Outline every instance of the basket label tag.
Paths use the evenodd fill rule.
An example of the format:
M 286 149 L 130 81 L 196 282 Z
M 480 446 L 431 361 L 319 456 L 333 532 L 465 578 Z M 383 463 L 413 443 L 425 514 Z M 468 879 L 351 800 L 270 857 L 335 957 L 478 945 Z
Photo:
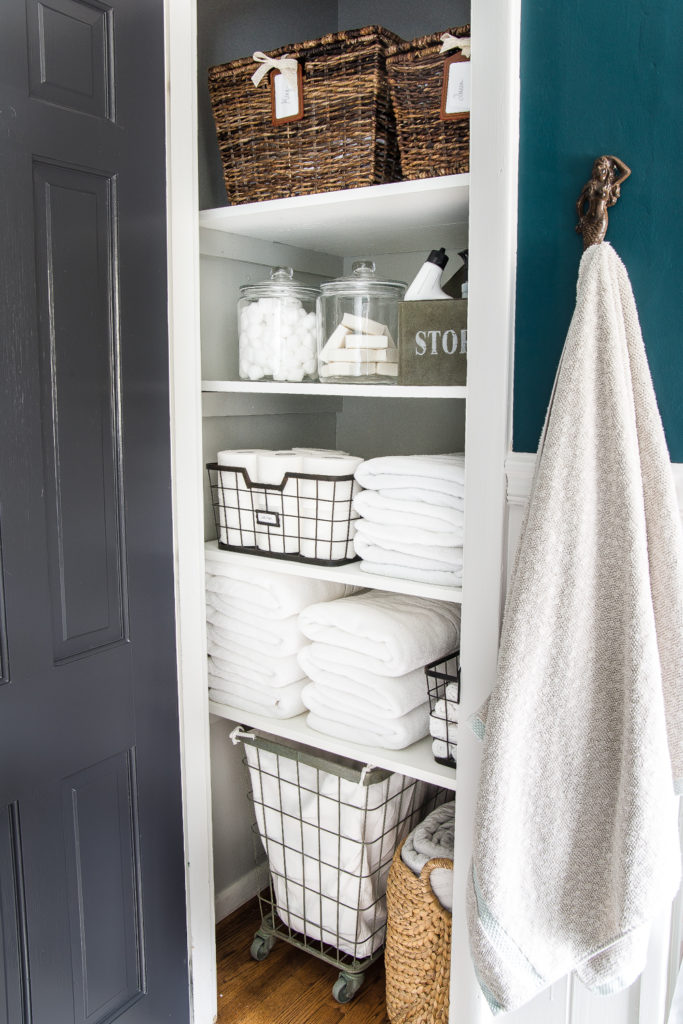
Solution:
M 280 518 L 279 514 L 275 512 L 263 511 L 257 510 L 255 514 L 257 524 L 263 526 L 269 526 L 280 527 Z
M 471 66 L 469 61 L 464 58 L 462 54 L 456 54 L 444 62 L 444 72 L 441 107 L 441 118 L 445 120 L 463 118 L 470 112 L 471 74 Z
M 271 109 L 272 123 L 275 125 L 303 119 L 303 89 L 301 64 L 297 67 L 296 86 L 295 88 L 290 77 L 283 75 L 280 71 L 274 70 L 271 74 Z

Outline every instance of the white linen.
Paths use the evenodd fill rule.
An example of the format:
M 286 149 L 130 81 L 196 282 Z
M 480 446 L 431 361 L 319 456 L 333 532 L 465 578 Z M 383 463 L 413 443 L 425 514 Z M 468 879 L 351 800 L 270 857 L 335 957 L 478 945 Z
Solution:
M 404 500 L 386 497 L 380 492 L 367 489 L 359 492 L 353 500 L 353 508 L 365 521 L 385 525 L 395 525 L 405 527 L 413 527 L 426 531 L 439 531 L 443 532 L 462 528 L 464 499 L 451 506 L 440 506 L 430 505 L 422 500 Z
M 368 671 L 364 665 L 353 666 L 345 664 L 341 672 L 339 663 L 338 648 L 322 643 L 310 643 L 298 653 L 299 664 L 306 676 L 314 682 L 319 689 L 322 697 L 329 694 L 331 700 L 342 698 L 359 712 L 361 706 L 369 716 L 380 718 L 398 718 L 425 702 L 427 694 L 424 670 L 420 668 L 401 676 L 388 677 Z
M 440 559 L 443 555 L 447 559 L 450 548 L 462 547 L 463 535 L 463 521 L 446 530 L 439 531 L 414 525 L 404 525 L 376 523 L 360 518 L 355 525 L 358 537 L 367 542 L 377 544 L 390 550 L 404 551 L 419 556 L 423 554 L 428 558 Z
M 207 634 L 221 644 L 229 649 L 237 637 L 240 647 L 246 648 L 255 653 L 262 653 L 273 656 L 284 656 L 295 654 L 308 643 L 298 625 L 298 616 L 271 621 L 264 619 L 256 619 L 246 620 L 238 616 L 227 616 L 215 610 L 207 602 Z
M 238 602 L 245 607 L 252 605 L 277 618 L 285 618 L 298 613 L 304 608 L 313 603 L 340 598 L 355 592 L 356 588 L 343 584 L 275 573 L 250 566 L 243 567 L 211 560 L 207 565 L 206 580 L 206 589 L 232 602 Z
M 433 737 L 445 740 L 454 740 L 458 724 L 458 706 L 459 686 L 451 683 L 446 686 L 445 697 L 439 699 L 435 702 L 430 715 L 430 733 Z
M 360 570 L 371 574 L 434 584 L 442 586 L 451 586 L 458 587 L 462 585 L 462 569 L 452 571 L 446 570 L 423 569 L 401 565 L 388 561 L 374 561 L 364 558 L 360 563 Z
M 245 750 L 250 772 L 257 825 L 268 859 L 279 916 L 287 926 L 361 959 L 370 955 L 383 944 L 386 920 L 386 880 L 395 848 L 409 829 L 409 815 L 423 791 L 419 783 L 406 786 L 403 777 L 394 773 L 381 781 L 365 786 L 246 743 Z
M 306 710 L 301 698 L 301 693 L 304 686 L 303 681 L 283 687 L 274 688 L 241 684 L 233 677 L 230 681 L 211 672 L 211 661 L 209 667 L 209 698 L 216 702 L 232 706 L 242 711 L 280 719 L 284 719 L 297 716 Z
M 398 718 L 372 718 L 362 712 L 355 714 L 347 711 L 341 706 L 334 706 L 327 695 L 321 696 L 319 687 L 310 683 L 302 692 L 302 700 L 311 713 L 307 717 L 307 724 L 316 731 L 371 747 L 396 750 L 405 748 L 428 734 L 429 704 L 425 703 Z
M 340 667 L 345 664 L 357 666 L 365 664 L 367 669 L 380 675 L 401 676 L 446 655 L 458 648 L 460 635 L 460 608 L 456 605 L 431 599 L 375 591 L 365 592 L 340 600 L 315 604 L 304 610 L 298 618 L 303 633 L 311 640 L 329 644 L 339 649 L 338 662 Z
M 387 562 L 394 561 L 417 568 L 440 569 L 459 569 L 463 563 L 463 552 L 462 543 L 456 547 L 436 546 L 413 542 L 407 539 L 401 541 L 397 539 L 397 527 L 393 538 L 386 538 L 382 531 L 382 527 L 373 531 L 373 523 L 365 523 L 361 518 L 357 521 L 354 541 L 356 553 L 362 557 L 373 555 L 372 561 L 379 561 L 385 557 Z M 378 552 L 385 552 L 381 556 Z
M 411 487 L 436 491 L 461 496 L 464 488 L 464 454 L 444 454 L 439 455 L 384 456 L 367 460 L 358 467 L 355 473 L 356 480 L 362 487 L 377 490 L 387 487 Z
M 396 486 L 383 487 L 374 492 L 380 497 L 389 501 L 418 502 L 426 505 L 434 511 L 440 509 L 453 509 L 460 510 L 464 509 L 464 491 L 451 494 L 425 488 L 421 486 Z
M 683 541 L 670 464 L 628 276 L 610 245 L 603 242 L 584 251 L 579 272 L 576 308 L 568 332 L 539 449 L 528 512 L 507 597 L 495 686 L 487 708 L 468 905 L 470 944 L 475 970 L 494 1012 L 512 1011 L 573 970 L 590 989 L 606 994 L 631 984 L 645 965 L 650 925 L 676 893 L 681 875 L 673 779 L 681 780 L 683 767 Z
M 273 687 L 284 686 L 304 678 L 296 654 L 284 657 L 272 657 L 262 654 L 255 656 L 245 649 L 234 644 L 230 649 L 218 643 L 211 637 L 207 637 L 207 652 L 211 656 L 215 673 L 227 679 L 237 677 L 246 682 L 253 684 Z

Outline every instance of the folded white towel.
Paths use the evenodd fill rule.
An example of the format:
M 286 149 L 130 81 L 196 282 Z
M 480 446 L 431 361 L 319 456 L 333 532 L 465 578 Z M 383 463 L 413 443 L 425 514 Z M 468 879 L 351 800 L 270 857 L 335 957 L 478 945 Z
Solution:
M 424 488 L 421 484 L 408 486 L 400 486 L 396 484 L 393 486 L 383 487 L 371 493 L 375 493 L 383 499 L 390 501 L 396 501 L 425 504 L 436 512 L 440 509 L 455 509 L 464 510 L 464 492 L 454 493 L 448 493 Z
M 208 565 L 206 576 L 206 589 L 229 600 L 256 606 L 276 617 L 286 618 L 299 612 L 312 603 L 336 599 L 354 593 L 357 588 L 342 584 L 296 576 L 286 576 L 250 566 L 246 568 L 212 560 Z
M 464 495 L 464 455 L 444 455 L 442 456 L 390 456 L 367 460 L 356 471 L 356 479 L 362 487 L 377 490 L 388 488 L 408 488 L 420 491 L 430 491 L 460 497 Z
M 448 654 L 459 646 L 460 628 L 460 607 L 446 602 L 378 591 L 365 592 L 340 600 L 315 604 L 304 610 L 299 617 L 300 628 L 309 639 L 326 643 L 339 648 L 338 662 L 340 667 L 345 664 L 360 665 L 380 675 L 401 676 Z
M 388 677 L 368 671 L 365 666 L 339 665 L 339 650 L 335 647 L 318 642 L 309 644 L 298 653 L 299 664 L 306 675 L 316 683 L 322 695 L 327 695 L 332 703 L 341 700 L 360 711 L 361 706 L 367 709 L 368 716 L 383 718 L 397 718 L 423 703 L 426 698 L 426 682 L 423 668 L 417 669 L 402 676 Z
M 419 569 L 434 569 L 440 571 L 457 571 L 462 569 L 463 557 L 463 547 L 447 547 L 431 548 L 406 545 L 396 545 L 391 547 L 375 542 L 368 541 L 358 529 L 355 540 L 356 553 L 362 558 L 372 562 L 383 562 Z
M 298 616 L 292 616 L 287 619 L 271 621 L 256 618 L 248 622 L 237 616 L 227 616 L 207 606 L 207 631 L 217 642 L 229 647 L 236 637 L 241 646 L 248 646 L 250 650 L 276 656 L 284 656 L 297 653 L 308 642 L 301 632 L 298 625 Z
M 224 679 L 209 672 L 209 698 L 215 702 L 234 707 L 241 711 L 282 719 L 294 717 L 306 711 L 300 696 L 304 682 L 294 683 L 288 686 L 275 689 L 256 688 L 252 689 L 229 683 Z
M 462 548 L 463 536 L 463 523 L 448 530 L 436 531 L 417 527 L 374 523 L 361 518 L 356 522 L 356 537 L 368 543 L 373 543 L 388 549 L 402 551 L 419 557 L 423 556 L 429 559 L 441 559 L 443 549 L 447 551 L 455 547 Z
M 463 499 L 453 499 L 453 506 L 435 506 L 421 500 L 400 500 L 385 497 L 381 492 L 367 489 L 359 492 L 353 500 L 353 509 L 366 521 L 381 524 L 416 528 L 427 531 L 450 531 L 457 528 L 462 528 L 464 514 L 463 509 L 464 503 Z
M 229 679 L 238 676 L 245 681 L 274 687 L 285 686 L 302 678 L 303 674 L 295 655 L 277 658 L 261 654 L 255 655 L 237 647 L 229 649 L 217 643 L 211 637 L 207 637 L 207 650 L 213 661 L 215 673 Z
M 314 708 L 307 717 L 307 725 L 316 731 L 342 739 L 346 739 L 364 745 L 389 749 L 403 749 L 428 734 L 428 703 L 424 704 L 401 717 L 393 719 L 375 720 L 357 716 L 342 717 L 338 712 L 336 718 L 326 717 L 324 706 L 318 711 L 314 684 L 310 684 L 301 695 L 308 707 Z
M 371 574 L 428 583 L 442 586 L 457 587 L 462 586 L 462 570 L 451 571 L 447 570 L 422 569 L 393 564 L 389 561 L 378 562 L 364 558 L 359 565 L 360 570 Z

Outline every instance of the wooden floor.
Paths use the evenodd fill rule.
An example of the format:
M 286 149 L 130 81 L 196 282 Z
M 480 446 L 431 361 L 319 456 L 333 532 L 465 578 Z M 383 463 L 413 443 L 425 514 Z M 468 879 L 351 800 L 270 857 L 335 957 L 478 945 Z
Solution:
M 259 902 L 255 899 L 218 924 L 217 928 L 218 1024 L 342 1024 L 389 1024 L 384 1003 L 384 971 L 381 959 L 371 967 L 358 994 L 348 1004 L 340 1004 L 332 997 L 332 987 L 338 976 L 338 969 L 279 939 L 267 958 L 260 963 L 252 959 L 249 952 L 253 936 L 260 923 Z

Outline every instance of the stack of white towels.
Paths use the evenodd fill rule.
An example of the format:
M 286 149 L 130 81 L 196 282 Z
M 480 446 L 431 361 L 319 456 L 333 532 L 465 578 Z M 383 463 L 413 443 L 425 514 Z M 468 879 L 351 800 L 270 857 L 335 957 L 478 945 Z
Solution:
M 306 710 L 301 695 L 307 680 L 296 655 L 309 642 L 298 625 L 298 616 L 302 609 L 313 603 L 333 600 L 355 592 L 355 588 L 341 584 L 280 575 L 254 568 L 243 569 L 210 562 L 206 576 L 208 672 L 211 699 L 245 711 L 277 718 L 291 718 Z
M 464 493 L 464 454 L 445 454 L 439 455 L 388 456 L 366 460 L 355 470 L 355 479 L 364 489 L 353 498 L 353 507 L 362 518 L 356 522 L 355 551 L 362 558 L 361 569 L 370 573 L 443 585 L 460 586 L 462 582 Z
M 424 666 L 456 649 L 460 639 L 460 607 L 446 602 L 378 591 L 364 591 L 342 599 L 313 604 L 299 615 L 300 630 L 312 643 L 298 651 L 298 663 L 311 682 L 302 689 L 301 697 L 309 712 L 306 723 L 318 732 L 380 748 L 401 749 L 428 735 L 429 709 Z
M 218 451 L 217 462 L 220 468 L 217 478 L 215 497 L 217 504 L 219 541 L 232 547 L 257 549 L 268 553 L 298 556 L 313 560 L 344 561 L 354 558 L 353 535 L 357 514 L 352 511 L 351 500 L 360 487 L 353 479 L 337 479 L 352 476 L 363 460 L 345 452 L 325 449 L 294 448 L 289 450 L 235 449 Z M 304 474 L 329 479 L 301 479 L 298 474 Z

